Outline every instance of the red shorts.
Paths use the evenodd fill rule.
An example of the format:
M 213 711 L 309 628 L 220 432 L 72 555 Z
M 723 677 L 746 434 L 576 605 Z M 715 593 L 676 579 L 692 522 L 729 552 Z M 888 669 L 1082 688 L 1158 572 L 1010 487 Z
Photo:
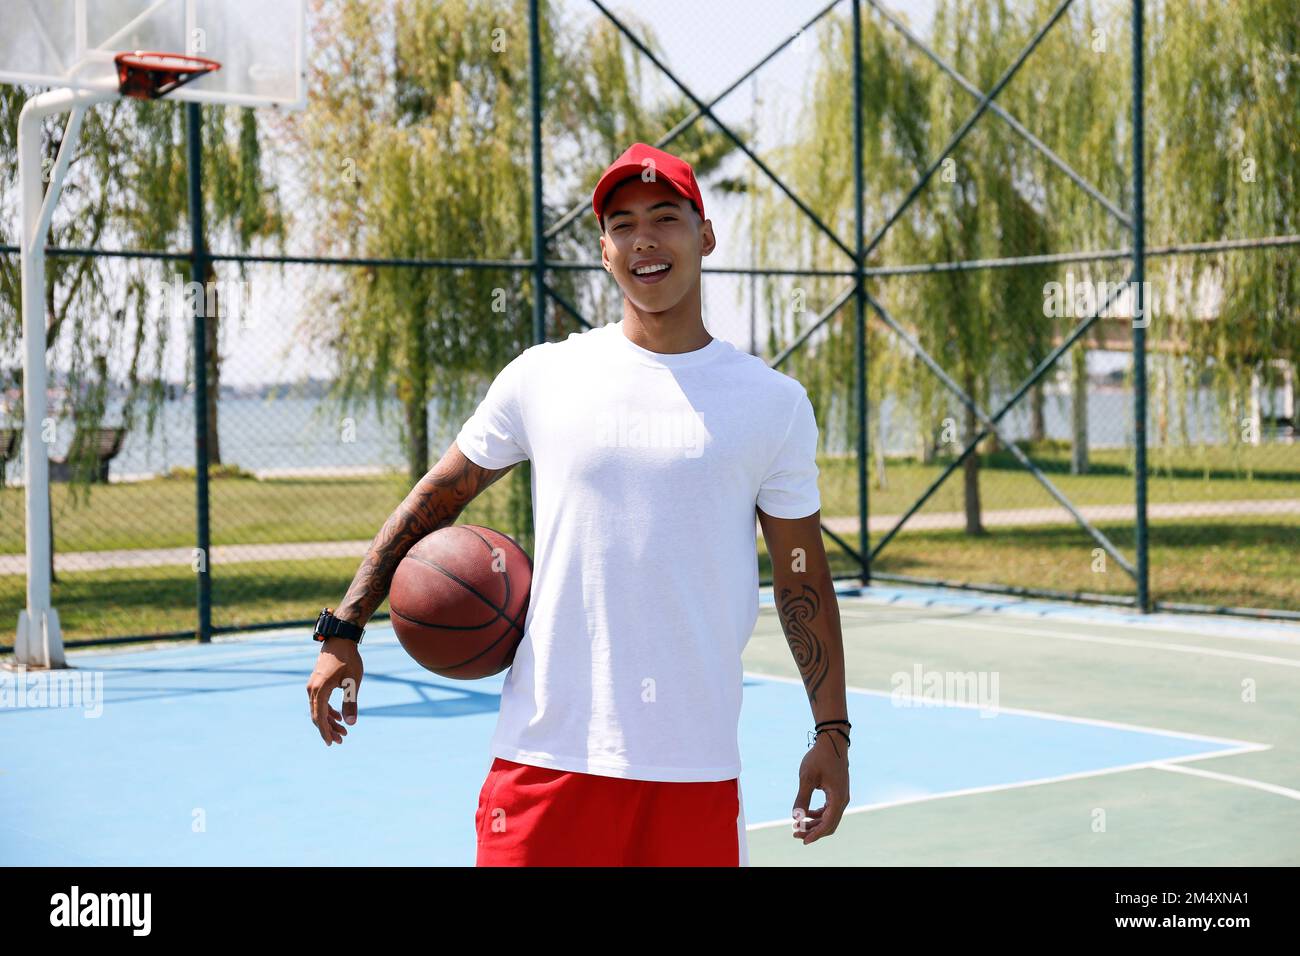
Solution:
M 704 782 L 667 782 L 639 780 L 552 769 L 495 758 L 481 790 L 475 818 L 477 830 L 477 866 L 748 866 L 742 798 L 738 779 Z

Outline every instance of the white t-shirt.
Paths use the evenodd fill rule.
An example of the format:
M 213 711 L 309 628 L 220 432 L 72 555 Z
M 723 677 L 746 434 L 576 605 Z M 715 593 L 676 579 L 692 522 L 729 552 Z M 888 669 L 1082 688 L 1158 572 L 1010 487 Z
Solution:
M 455 440 L 468 459 L 493 470 L 530 458 L 535 536 L 534 567 L 524 636 L 505 679 L 491 755 L 548 768 L 646 780 L 717 781 L 739 776 L 738 724 L 742 698 L 742 654 L 759 614 L 755 506 L 777 518 L 801 518 L 820 510 L 815 453 L 819 433 L 806 391 L 798 381 L 716 337 L 704 348 L 676 355 L 652 352 L 630 341 L 621 321 L 528 348 L 505 366 Z

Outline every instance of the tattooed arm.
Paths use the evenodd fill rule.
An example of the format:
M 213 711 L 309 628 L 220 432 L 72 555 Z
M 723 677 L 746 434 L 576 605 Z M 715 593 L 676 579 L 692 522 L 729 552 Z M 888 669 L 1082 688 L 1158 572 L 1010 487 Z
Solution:
M 822 538 L 820 511 L 800 519 L 778 519 L 757 509 L 758 518 L 772 562 L 774 598 L 781 624 L 806 690 L 815 722 L 848 719 L 843 641 L 837 601 Z M 838 732 L 818 734 L 801 767 L 799 791 L 794 805 L 795 836 L 807 844 L 834 832 L 849 800 L 848 744 Z M 824 790 L 827 800 L 825 807 L 809 810 L 812 789 Z
M 514 466 L 495 470 L 482 468 L 467 458 L 454 441 L 440 461 L 420 480 L 387 520 L 373 541 L 343 600 L 335 612 L 337 617 L 363 627 L 387 595 L 397 565 L 416 542 L 433 531 L 452 524 L 472 499 Z M 357 696 L 364 671 L 358 646 L 347 638 L 333 637 L 324 641 L 307 688 L 311 717 L 325 744 L 342 743 L 347 731 L 342 723 L 355 724 L 357 717 Z M 328 703 L 333 690 L 341 687 L 344 693 L 341 713 Z
M 844 659 L 839 611 L 820 527 L 820 511 L 802 519 L 779 519 L 757 511 L 768 551 L 772 559 L 775 602 L 786 638 L 800 672 L 816 722 L 847 717 Z
M 467 504 L 483 490 L 515 466 L 494 470 L 482 468 L 466 457 L 454 441 L 442 458 L 416 485 L 391 515 L 374 539 L 342 602 L 334 613 L 339 618 L 363 626 L 385 598 L 397 566 L 413 545 L 431 532 L 454 523 Z

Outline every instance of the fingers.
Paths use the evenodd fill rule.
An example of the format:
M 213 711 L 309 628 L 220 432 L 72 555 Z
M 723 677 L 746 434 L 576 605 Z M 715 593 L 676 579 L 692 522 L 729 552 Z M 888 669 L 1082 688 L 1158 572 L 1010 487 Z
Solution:
M 835 787 L 825 787 L 824 791 L 826 795 L 826 803 L 823 807 L 809 811 L 808 816 L 814 820 L 802 837 L 804 844 L 808 845 L 835 832 L 847 806 L 847 796 Z
M 340 723 L 344 715 L 330 705 L 329 709 L 330 725 L 332 731 L 342 736 L 347 736 L 347 729 Z
M 809 808 L 814 787 L 812 781 L 805 781 L 801 779 L 799 789 L 792 809 L 793 835 L 801 840 L 809 827 L 808 818 L 814 813 L 820 814 L 821 810 L 811 812 Z
M 826 807 L 805 810 L 799 809 L 794 810 L 794 824 L 791 836 L 807 844 L 808 837 L 820 822 Z
M 329 707 L 328 701 L 331 689 L 324 685 L 309 685 L 308 689 L 311 706 L 311 717 L 323 741 L 329 746 L 333 741 L 334 734 L 330 726 L 328 713 Z
M 347 733 L 344 723 L 351 725 L 356 723 L 358 710 L 357 697 L 363 671 L 359 657 L 354 654 L 354 659 L 342 659 L 335 653 L 327 653 L 323 649 L 316 668 L 307 685 L 310 716 L 326 746 L 336 743 L 341 744 Z M 342 688 L 344 698 L 341 712 L 330 705 L 330 697 L 335 687 Z
M 342 685 L 344 693 L 342 712 L 342 717 L 350 726 L 357 722 L 358 704 L 357 700 L 361 678 L 359 673 L 354 676 L 350 675 L 343 680 Z
M 329 704 L 331 688 L 324 682 L 317 683 L 314 679 L 307 686 L 311 718 L 326 745 L 341 743 L 347 732 L 339 721 L 342 715 Z

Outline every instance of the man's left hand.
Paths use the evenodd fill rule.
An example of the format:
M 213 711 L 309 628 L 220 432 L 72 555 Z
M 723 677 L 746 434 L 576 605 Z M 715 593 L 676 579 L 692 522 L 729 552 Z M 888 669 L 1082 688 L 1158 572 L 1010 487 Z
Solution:
M 799 790 L 792 813 L 794 820 L 793 836 L 807 845 L 835 832 L 850 799 L 848 753 L 848 742 L 838 732 L 828 731 L 817 735 L 815 743 L 802 760 L 799 772 Z M 823 790 L 826 798 L 825 806 L 815 809 L 808 809 L 814 789 Z

